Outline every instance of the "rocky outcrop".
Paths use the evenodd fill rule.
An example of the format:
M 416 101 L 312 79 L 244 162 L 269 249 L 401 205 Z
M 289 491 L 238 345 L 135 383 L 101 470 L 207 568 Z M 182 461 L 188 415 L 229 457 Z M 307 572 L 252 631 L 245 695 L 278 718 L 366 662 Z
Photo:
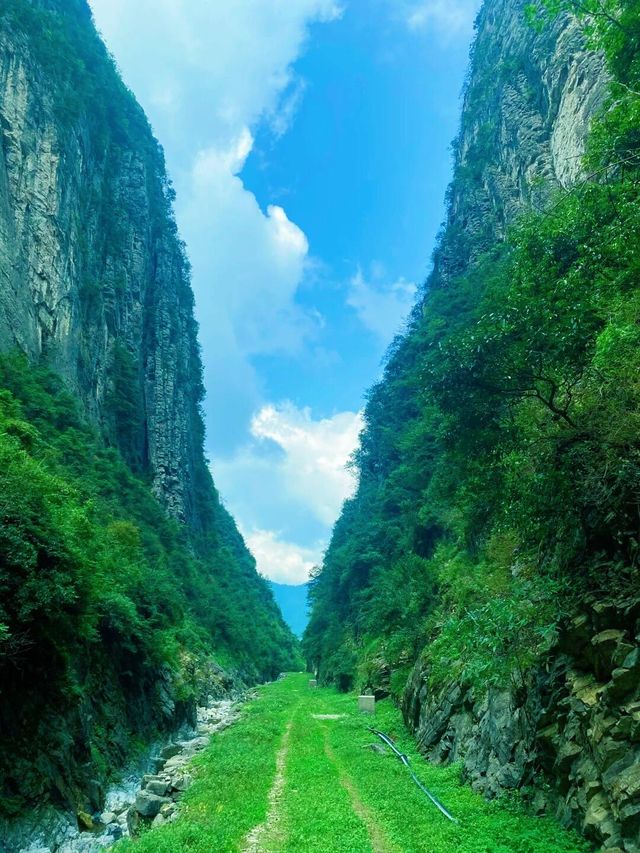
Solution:
M 155 492 L 174 516 L 196 523 L 200 520 L 192 497 L 201 461 L 202 426 L 198 406 L 203 391 L 188 266 L 171 212 L 172 192 L 165 171 L 162 153 L 132 95 L 126 91 L 93 27 L 86 2 L 36 2 L 24 18 L 12 18 L 11 7 L 0 15 L 0 349 L 19 348 L 35 360 L 44 360 L 63 377 L 83 402 L 86 412 L 136 469 L 151 473 Z M 39 28 L 47 26 L 61 40 L 48 51 L 42 48 Z M 72 33 L 81 32 L 76 43 L 59 30 L 63 16 L 74 16 Z M 77 55 L 78 79 L 64 65 L 69 49 Z M 77 104 L 68 89 L 80 88 Z
M 454 177 L 449 189 L 447 217 L 441 241 L 434 255 L 434 271 L 429 282 L 429 288 L 445 285 L 503 236 L 507 227 L 526 209 L 540 207 L 557 189 L 570 187 L 582 175 L 582 161 L 590 120 L 604 97 L 607 78 L 602 57 L 587 49 L 578 23 L 568 14 L 558 18 L 541 32 L 528 25 L 525 16 L 528 0 L 486 0 L 477 19 L 477 30 L 465 92 L 460 131 L 454 150 Z
M 155 754 L 149 754 L 120 781 L 107 792 L 104 808 L 68 814 L 49 807 L 38 810 L 9 826 L 0 824 L 0 853 L 95 853 L 110 847 L 123 837 L 138 834 L 149 825 L 158 826 L 176 819 L 179 812 L 179 801 L 193 780 L 189 767 L 191 760 L 208 745 L 210 738 L 233 724 L 239 716 L 239 693 L 232 698 L 211 700 L 199 707 L 192 726 L 183 727 L 168 744 L 155 746 Z
M 133 95 L 126 88 L 95 29 L 87 0 L 4 0 L 0 5 L 0 352 L 17 401 L 43 443 L 37 459 L 87 505 L 87 531 L 102 530 L 111 544 L 112 523 L 127 526 L 132 551 L 123 559 L 115 546 L 102 575 L 82 546 L 48 548 L 51 532 L 25 533 L 25 555 L 14 559 L 13 529 L 23 530 L 23 507 L 4 512 L 1 563 L 16 578 L 14 599 L 2 602 L 2 631 L 27 652 L 13 660 L 12 641 L 0 648 L 0 822 L 22 818 L 28 808 L 77 809 L 91 816 L 101 806 L 108 777 L 126 763 L 131 746 L 159 738 L 191 718 L 205 654 L 224 654 L 248 681 L 271 676 L 296 661 L 295 643 L 233 520 L 217 495 L 203 451 L 201 367 L 188 263 L 172 214 L 173 191 L 166 174 L 162 151 Z M 53 565 L 63 567 L 50 586 L 69 584 L 65 606 L 54 604 L 37 579 L 23 596 L 22 572 L 46 575 Z M 211 670 L 202 689 L 210 694 L 228 689 L 228 677 Z M 184 524 L 172 524 L 147 493 L 147 485 L 171 516 Z M 64 451 L 53 450 L 45 436 L 63 437 Z M 33 395 L 17 393 L 34 379 Z M 64 529 L 60 512 L 50 530 Z M 17 348 L 29 358 L 4 356 Z M 90 421 L 76 411 L 76 397 Z M 86 462 L 100 457 L 95 469 Z
M 510 789 L 524 789 L 536 810 L 552 812 L 602 847 L 636 853 L 640 850 L 640 602 L 632 601 L 594 602 L 567 627 L 559 644 L 524 680 L 515 672 L 512 683 L 479 695 L 467 685 L 457 683 L 430 688 L 428 667 L 418 662 L 406 688 L 403 704 L 406 720 L 415 733 L 422 751 L 435 762 L 461 761 L 473 788 L 492 798 Z M 553 193 L 571 188 L 583 175 L 583 158 L 590 121 L 606 95 L 607 77 L 602 57 L 586 49 L 581 31 L 573 17 L 564 14 L 539 32 L 525 22 L 525 0 L 486 0 L 480 13 L 465 96 L 446 221 L 428 288 L 445 287 L 496 243 L 522 212 L 542 207 Z
M 514 675 L 513 683 L 502 689 L 493 688 L 480 697 L 471 688 L 455 683 L 437 691 L 429 688 L 428 671 L 418 663 L 404 695 L 404 715 L 415 733 L 421 750 L 434 762 L 462 761 L 465 774 L 475 789 L 491 798 L 516 787 L 524 790 L 536 812 L 553 812 L 566 825 L 573 826 L 604 849 L 619 849 L 632 853 L 640 852 L 640 600 L 594 602 L 589 609 L 573 619 L 556 646 L 524 682 Z

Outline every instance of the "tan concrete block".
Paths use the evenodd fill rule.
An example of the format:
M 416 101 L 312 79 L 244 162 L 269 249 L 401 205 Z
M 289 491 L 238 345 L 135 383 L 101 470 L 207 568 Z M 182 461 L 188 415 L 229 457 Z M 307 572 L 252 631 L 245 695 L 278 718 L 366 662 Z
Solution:
M 375 697 L 371 695 L 360 695 L 358 698 L 358 708 L 361 713 L 375 714 Z

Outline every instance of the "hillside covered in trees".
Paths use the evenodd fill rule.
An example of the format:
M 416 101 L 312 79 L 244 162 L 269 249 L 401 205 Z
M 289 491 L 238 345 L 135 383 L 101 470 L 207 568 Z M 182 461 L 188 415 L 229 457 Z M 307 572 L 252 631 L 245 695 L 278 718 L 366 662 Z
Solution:
M 75 810 L 101 808 L 105 785 L 117 768 L 155 737 L 193 719 L 196 701 L 208 692 L 265 679 L 300 665 L 297 645 L 213 483 L 203 451 L 202 379 L 188 263 L 172 214 L 173 195 L 159 147 L 139 106 L 121 81 L 97 33 L 85 0 L 8 0 L 0 6 L 0 714 L 0 822 L 24 812 L 29 805 L 47 803 Z
M 382 381 L 369 391 L 361 442 L 354 461 L 359 477 L 357 493 L 345 505 L 322 566 L 311 584 L 312 616 L 303 641 L 308 660 L 324 682 L 397 696 L 423 750 L 436 760 L 463 760 L 467 776 L 490 796 L 518 786 L 529 790 L 537 808 L 554 810 L 600 844 L 638 850 L 640 754 L 638 750 L 639 653 L 640 367 L 640 3 L 607 0 L 525 3 L 514 0 L 487 0 L 478 18 L 446 221 L 434 258 L 434 268 L 406 329 L 390 349 Z

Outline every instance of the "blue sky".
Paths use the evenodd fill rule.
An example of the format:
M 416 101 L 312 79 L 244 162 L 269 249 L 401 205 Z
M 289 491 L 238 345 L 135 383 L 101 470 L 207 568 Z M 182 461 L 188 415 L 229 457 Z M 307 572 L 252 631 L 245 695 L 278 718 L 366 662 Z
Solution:
M 424 280 L 443 211 L 444 194 L 451 170 L 450 143 L 457 129 L 461 91 L 478 0 L 188 0 L 91 0 L 96 21 L 126 80 L 145 109 L 162 144 L 178 196 L 175 213 L 191 259 L 205 371 L 207 448 L 216 482 L 265 575 L 281 582 L 303 582 L 325 547 L 343 501 L 353 490 L 353 478 L 344 466 L 357 442 L 365 391 L 379 377 L 384 353 L 414 301 L 417 285 Z

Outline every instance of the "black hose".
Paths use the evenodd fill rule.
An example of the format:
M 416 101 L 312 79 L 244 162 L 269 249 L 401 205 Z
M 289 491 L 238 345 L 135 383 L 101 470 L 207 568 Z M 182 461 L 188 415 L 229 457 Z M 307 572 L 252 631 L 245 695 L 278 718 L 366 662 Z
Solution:
M 423 784 L 414 773 L 410 765 L 408 756 L 400 751 L 390 737 L 382 732 L 370 727 L 368 730 L 380 738 L 385 744 L 389 746 L 396 755 L 408 769 L 412 779 L 415 783 L 446 818 L 452 822 L 458 824 L 459 822 L 446 808 Z

